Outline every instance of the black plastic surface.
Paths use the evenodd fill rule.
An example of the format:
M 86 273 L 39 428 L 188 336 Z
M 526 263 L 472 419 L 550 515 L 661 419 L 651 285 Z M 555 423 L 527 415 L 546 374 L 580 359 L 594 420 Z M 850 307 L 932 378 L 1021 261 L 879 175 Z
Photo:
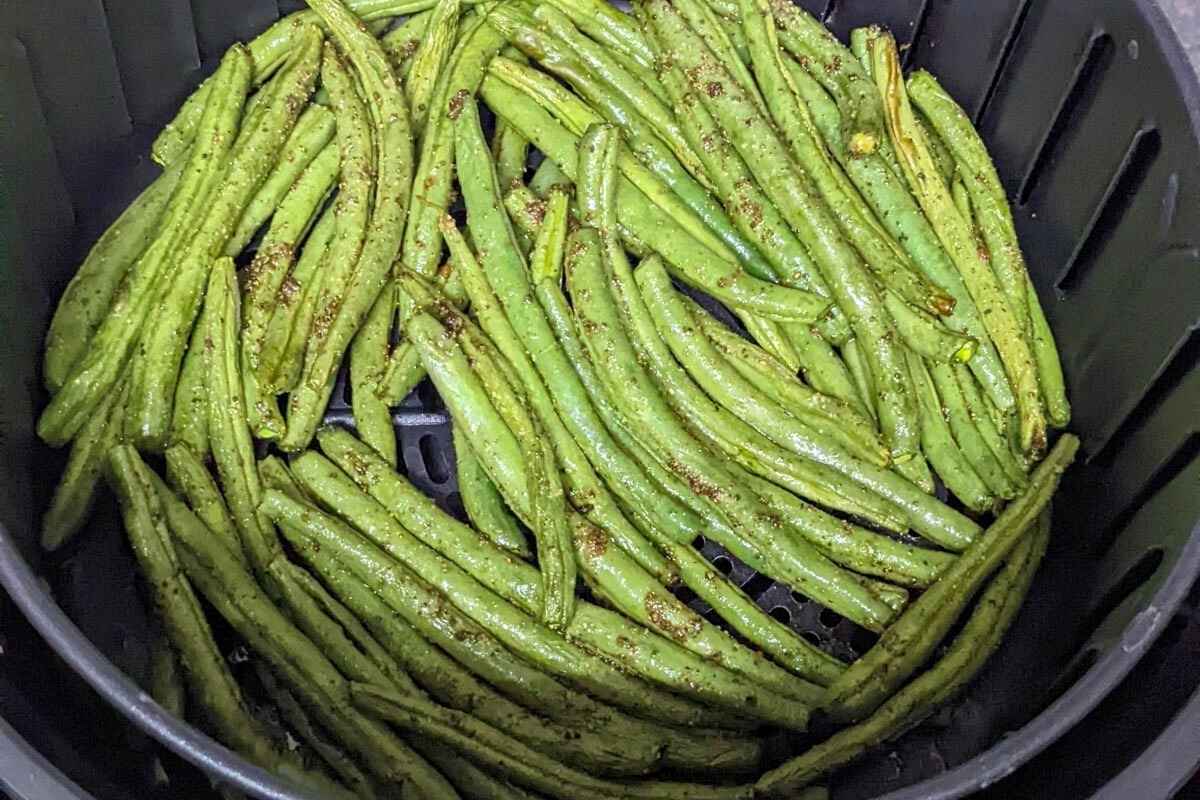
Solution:
M 997 782 L 1035 755 L 1035 769 L 1082 776 L 1064 792 L 1019 772 L 991 791 L 998 797 L 1084 797 L 1132 760 L 1200 680 L 1195 659 L 1185 654 L 1168 693 L 1154 680 L 1124 678 L 1172 620 L 1200 565 L 1197 322 L 1200 317 L 1200 175 L 1196 84 L 1158 13 L 1144 0 L 1077 3 L 1048 0 L 818 0 L 803 3 L 843 35 L 854 25 L 883 20 L 912 45 L 909 66 L 928 66 L 977 116 L 1011 194 L 1032 274 L 1058 336 L 1087 461 L 1072 472 L 1059 505 L 1053 551 L 1009 640 L 957 705 L 836 777 L 834 797 L 954 797 Z M 65 0 L 49 22 L 37 0 L 20 0 L 0 21 L 0 110 L 8 126 L 0 146 L 0 322 L 5 340 L 0 359 L 0 522 L 89 642 L 82 642 L 13 550 L 0 552 L 0 579 L 72 667 L 140 726 L 205 768 L 266 789 L 272 781 L 157 710 L 111 664 L 138 678 L 145 665 L 145 620 L 135 588 L 133 563 L 109 508 L 69 550 L 46 563 L 34 549 L 36 524 L 62 460 L 35 443 L 31 424 L 44 401 L 36 369 L 49 310 L 86 246 L 155 172 L 143 155 L 156 128 L 229 43 L 260 30 L 278 15 L 273 0 L 121 0 Z M 3 633 L 23 658 L 0 657 L 0 709 L 39 747 L 73 763 L 64 766 L 101 798 L 174 791 L 154 784 L 151 743 L 109 711 L 16 619 Z M 435 395 L 424 386 L 395 415 L 405 472 L 451 511 L 459 511 L 448 425 Z M 870 645 L 854 628 L 705 543 L 704 552 L 771 612 L 840 655 Z M 1113 735 L 1113 719 L 1131 718 L 1134 706 L 1146 710 L 1142 738 Z M 344 402 L 334 402 L 330 418 L 350 421 Z M 1071 736 L 1050 745 L 1083 719 Z

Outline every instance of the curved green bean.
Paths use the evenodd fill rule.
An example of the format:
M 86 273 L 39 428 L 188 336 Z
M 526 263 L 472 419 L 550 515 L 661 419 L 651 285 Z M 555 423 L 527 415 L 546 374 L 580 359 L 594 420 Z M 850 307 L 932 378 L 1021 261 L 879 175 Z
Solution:
M 226 505 L 225 501 L 208 468 L 187 444 L 177 443 L 168 447 L 165 452 L 168 479 L 173 487 L 184 497 L 192 511 L 216 537 L 222 540 L 231 553 L 245 562 L 245 556 L 237 528 Z
M 492 542 L 522 558 L 528 559 L 532 553 L 515 517 L 505 504 L 502 496 L 488 477 L 469 443 L 456 424 L 453 430 L 457 483 L 466 513 L 473 525 Z
M 419 44 L 411 59 L 408 78 L 403 83 L 410 111 L 413 130 L 423 131 L 438 77 L 448 62 L 458 35 L 461 0 L 437 0 Z
M 829 689 L 826 706 L 831 716 L 840 721 L 858 720 L 871 713 L 924 663 L 953 624 L 975 591 L 1021 539 L 1027 535 L 1048 504 L 1062 474 L 1071 463 L 1079 446 L 1079 440 L 1071 434 L 1064 434 L 1032 474 L 1029 488 L 1003 510 L 985 533 L 946 570 L 935 584 L 918 598 L 870 651 L 851 666 Z

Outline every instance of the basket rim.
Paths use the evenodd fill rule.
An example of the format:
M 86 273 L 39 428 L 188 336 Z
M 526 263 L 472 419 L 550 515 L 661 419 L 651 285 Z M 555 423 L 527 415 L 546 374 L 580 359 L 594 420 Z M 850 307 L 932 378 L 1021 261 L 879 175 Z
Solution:
M 98 649 L 65 613 L 20 550 L 8 528 L 0 522 L 0 583 L 43 640 L 106 702 L 138 727 L 194 766 L 261 800 L 321 800 L 318 796 L 246 760 L 194 726 L 168 713 Z M 1034 718 L 981 753 L 939 775 L 880 796 L 877 800 L 952 800 L 992 786 L 1066 734 L 1109 695 L 1154 644 L 1200 574 L 1200 522 L 1196 520 L 1188 540 L 1162 584 L 1143 606 L 1158 611 L 1148 628 L 1136 614 L 1119 637 L 1120 647 L 1110 647 L 1075 683 Z M 1193 137 L 1200 142 L 1200 77 L 1188 58 L 1176 31 L 1157 0 L 1132 0 L 1169 67 L 1191 123 Z M 63 788 L 74 785 L 21 738 L 20 734 L 0 719 L 0 762 L 9 763 L 5 753 L 51 767 L 47 774 Z M 1172 765 L 1182 778 L 1194 770 L 1200 752 L 1190 758 L 1174 758 Z M 1144 795 L 1152 785 L 1161 785 L 1161 798 L 1168 798 L 1171 781 L 1152 784 L 1137 782 Z M 1200 710 L 1200 689 L 1180 717 L 1193 708 Z M 67 794 L 73 800 L 90 800 L 90 795 Z M 1145 759 L 1141 757 L 1126 768 L 1120 778 Z M 1132 627 L 1139 626 L 1135 637 L 1128 636 Z M 1146 752 L 1163 740 L 1161 735 Z M 1166 730 L 1175 730 L 1177 718 Z

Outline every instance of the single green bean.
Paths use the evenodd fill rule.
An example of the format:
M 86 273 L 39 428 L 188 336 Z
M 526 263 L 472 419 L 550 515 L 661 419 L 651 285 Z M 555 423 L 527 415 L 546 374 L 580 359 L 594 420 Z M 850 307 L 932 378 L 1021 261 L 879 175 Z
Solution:
M 1038 372 L 1039 384 L 1049 423 L 1057 428 L 1065 428 L 1071 420 L 1071 407 L 1067 397 L 1064 375 L 1053 333 L 1031 280 L 1027 276 L 1027 289 L 1031 323 L 1030 340 Z
M 178 658 L 165 632 L 161 630 L 155 630 L 150 646 L 149 675 L 146 681 L 146 687 L 154 701 L 175 717 L 184 719 L 186 711 L 186 690 Z
M 491 144 L 492 156 L 496 166 L 498 182 L 506 192 L 519 185 L 523 185 L 529 149 L 529 141 L 515 128 L 499 119 L 496 123 Z
M 788 331 L 801 362 L 800 373 L 804 380 L 817 391 L 841 400 L 874 423 L 876 419 L 873 405 L 864 401 L 847 366 L 829 341 L 825 339 L 815 327 L 790 324 Z M 845 345 L 850 340 L 842 340 L 841 345 Z
M 453 431 L 457 482 L 467 516 L 475 527 L 497 545 L 527 560 L 532 553 L 516 518 L 505 504 L 502 496 L 488 477 L 469 443 L 455 424 Z
M 738 318 L 759 347 L 765 350 L 774 358 L 786 365 L 788 369 L 798 371 L 800 366 L 799 357 L 786 331 L 786 324 L 760 317 L 744 311 L 736 313 Z
M 948 490 L 966 506 L 976 513 L 983 513 L 995 507 L 996 498 L 961 451 L 954 438 L 946 416 L 946 412 L 926 366 L 920 357 L 908 352 L 907 357 L 920 405 L 922 433 L 922 450 Z
M 875 745 L 895 738 L 917 724 L 961 690 L 980 670 L 996 650 L 1021 607 L 1044 554 L 1049 535 L 1048 514 L 1042 513 L 1037 533 L 1020 541 L 984 592 L 967 622 L 939 660 L 928 670 L 893 696 L 866 720 L 833 736 L 799 756 L 763 775 L 755 789 L 770 797 L 794 797 L 799 788 L 820 776 L 852 762 Z
M 595 778 L 565 765 L 507 736 L 502 732 L 465 713 L 363 684 L 354 684 L 351 691 L 355 703 L 366 712 L 379 716 L 417 736 L 429 736 L 443 745 L 469 754 L 475 760 L 507 778 L 554 797 L 569 800 L 582 796 L 602 798 L 652 798 L 666 800 L 721 800 L 752 797 L 748 787 L 720 787 L 695 784 L 653 782 L 629 782 L 615 783 Z
M 41 521 L 41 545 L 45 551 L 57 550 L 81 530 L 90 515 L 103 473 L 108 452 L 122 440 L 122 428 L 130 384 L 127 372 L 117 388 L 106 397 L 81 430 L 73 443 L 69 457 L 56 486 L 49 506 Z
M 380 44 L 397 75 L 405 77 L 411 65 L 413 56 L 425 36 L 432 18 L 433 9 L 429 8 L 409 16 L 400 24 L 380 37 Z
M 192 511 L 233 554 L 245 563 L 245 556 L 238 530 L 226 505 L 225 500 L 207 467 L 187 444 L 178 443 L 169 446 L 165 452 L 168 479 L 173 487 L 185 498 Z
M 412 57 L 409 73 L 404 86 L 414 130 L 423 131 L 438 77 L 445 67 L 453 50 L 458 35 L 461 0 L 438 0 L 433 9 L 422 38 Z
M 622 55 L 645 70 L 653 71 L 656 65 L 654 53 L 644 40 L 636 20 L 604 0 L 550 0 L 551 4 L 569 17 L 583 31 L 599 43 Z
M 390 284 L 377 297 L 363 325 L 355 335 L 349 349 L 351 406 L 356 427 L 363 438 L 392 464 L 398 463 L 398 446 L 390 408 L 379 392 L 389 363 L 390 343 L 396 308 L 394 292 Z
M 208 425 L 207 378 L 205 370 L 205 338 L 208 325 L 205 314 L 205 308 L 203 304 L 192 331 L 184 358 L 176 391 L 171 420 L 170 443 L 184 443 L 202 457 L 207 457 L 209 450 Z
M 529 188 L 536 197 L 542 199 L 546 198 L 555 187 L 569 189 L 572 184 L 571 180 L 551 157 L 544 157 L 541 163 L 535 171 L 530 181 Z
M 1064 434 L 1032 474 L 1029 488 L 1003 510 L 986 532 L 943 573 L 937 582 L 918 598 L 871 650 L 856 662 L 830 687 L 826 705 L 832 717 L 840 721 L 858 720 L 871 713 L 927 660 L 981 584 L 1009 554 L 1018 541 L 1027 535 L 1050 502 L 1062 474 L 1071 463 L 1079 446 L 1079 440 L 1071 434 Z
M 85 355 L 90 340 L 100 326 L 121 283 L 130 269 L 160 232 L 173 194 L 184 172 L 182 160 L 165 170 L 131 203 L 94 244 L 60 298 L 46 336 L 43 366 L 43 378 L 50 393 L 56 393 L 69 377 L 75 364 Z

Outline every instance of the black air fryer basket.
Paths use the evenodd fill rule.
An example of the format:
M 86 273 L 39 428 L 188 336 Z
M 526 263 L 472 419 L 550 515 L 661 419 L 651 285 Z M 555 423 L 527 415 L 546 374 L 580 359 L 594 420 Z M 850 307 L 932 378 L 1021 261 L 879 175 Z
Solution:
M 908 64 L 933 70 L 978 121 L 1009 192 L 1031 272 L 1059 343 L 1084 451 L 1057 498 L 1052 548 L 1009 638 L 964 696 L 925 724 L 835 777 L 834 798 L 951 798 L 982 790 L 996 797 L 1086 797 L 1115 777 L 1109 797 L 1164 797 L 1200 758 L 1200 697 L 1184 708 L 1200 680 L 1200 618 L 1195 587 L 1200 565 L 1200 335 L 1200 87 L 1153 0 L 803 0 L 841 36 L 863 23 L 883 22 L 905 43 Z M 272 799 L 302 796 L 158 708 L 134 683 L 146 673 L 147 620 L 116 511 L 104 502 L 77 543 L 51 558 L 39 553 L 35 533 L 64 458 L 36 441 L 33 422 L 45 399 L 39 372 L 41 343 L 54 303 L 89 244 L 157 172 L 146 156 L 153 135 L 231 43 L 248 39 L 298 4 L 285 0 L 2 0 L 0 18 L 0 577 L 16 605 L 0 599 L 0 784 L 31 798 L 79 798 L 66 779 L 30 752 L 35 748 L 99 798 L 208 796 L 208 777 Z M 413 481 L 453 511 L 458 506 L 448 421 L 436 394 L 425 384 L 395 415 L 403 467 Z M 844 655 L 864 648 L 845 621 L 766 580 L 711 545 L 704 552 L 779 618 Z M 339 388 L 330 417 L 351 421 Z M 1147 748 L 1178 712 L 1159 749 Z

